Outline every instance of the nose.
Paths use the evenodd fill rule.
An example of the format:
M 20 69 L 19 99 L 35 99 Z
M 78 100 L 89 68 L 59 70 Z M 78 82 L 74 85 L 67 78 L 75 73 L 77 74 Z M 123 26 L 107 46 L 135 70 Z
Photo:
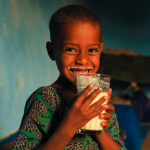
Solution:
M 87 55 L 87 54 L 80 53 L 82 54 L 78 54 L 76 58 L 76 64 L 83 65 L 87 65 L 89 63 L 89 59 Z

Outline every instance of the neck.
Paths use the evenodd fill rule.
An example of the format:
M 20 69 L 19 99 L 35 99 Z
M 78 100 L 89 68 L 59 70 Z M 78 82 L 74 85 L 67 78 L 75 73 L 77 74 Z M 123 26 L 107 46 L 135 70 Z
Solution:
M 54 84 L 52 84 L 53 86 L 58 88 L 62 90 L 68 97 L 69 99 L 73 100 L 76 95 L 77 95 L 77 89 L 76 85 L 74 85 L 68 80 L 67 79 L 60 75 Z
M 71 91 L 75 94 L 77 94 L 77 89 L 76 85 L 74 85 L 68 80 L 62 76 L 60 75 L 56 82 L 61 85 L 66 87 L 67 88 L 71 90 L 69 91 Z

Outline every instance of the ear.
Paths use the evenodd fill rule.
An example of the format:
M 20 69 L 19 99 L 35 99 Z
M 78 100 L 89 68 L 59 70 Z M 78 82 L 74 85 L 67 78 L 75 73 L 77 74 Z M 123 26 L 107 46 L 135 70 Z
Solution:
M 46 42 L 46 46 L 48 54 L 52 61 L 53 60 L 54 62 L 55 59 L 54 54 L 54 50 L 51 42 L 47 41 L 49 42 Z
M 104 43 L 101 43 L 100 48 L 101 52 L 102 51 Z

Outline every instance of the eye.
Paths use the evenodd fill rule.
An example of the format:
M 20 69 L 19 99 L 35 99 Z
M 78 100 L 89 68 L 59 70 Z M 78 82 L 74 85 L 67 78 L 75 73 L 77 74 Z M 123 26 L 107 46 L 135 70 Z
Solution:
M 90 50 L 89 48 L 87 52 L 88 54 L 89 55 L 99 55 L 100 53 L 100 49 L 96 48 L 90 48 Z
M 64 51 L 75 52 L 75 49 L 73 48 L 69 48 Z
M 66 48 L 64 51 L 65 53 L 70 55 L 74 55 L 78 53 L 77 49 L 73 48 Z
M 97 51 L 99 50 L 95 49 L 92 48 L 87 51 L 89 52 L 99 52 Z

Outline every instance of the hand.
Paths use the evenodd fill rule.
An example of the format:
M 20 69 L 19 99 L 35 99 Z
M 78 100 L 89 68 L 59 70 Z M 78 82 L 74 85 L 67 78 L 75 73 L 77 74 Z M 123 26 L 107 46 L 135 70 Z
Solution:
M 72 132 L 75 132 L 80 128 L 85 125 L 88 121 L 97 116 L 104 110 L 104 107 L 101 107 L 101 106 L 106 99 L 107 98 L 103 97 L 98 101 L 95 103 L 91 105 L 90 105 L 91 103 L 96 97 L 101 91 L 102 93 L 102 88 L 99 88 L 97 89 L 89 95 L 87 94 L 92 90 L 93 86 L 94 85 L 89 85 L 75 100 L 71 106 L 67 111 L 65 114 L 63 121 L 65 125 L 69 127 L 69 130 L 72 130 Z
M 101 114 L 98 116 L 102 119 L 104 119 L 104 120 L 101 124 L 102 127 L 109 127 L 110 124 L 108 120 L 112 117 L 111 112 L 114 111 L 115 107 L 113 105 L 109 104 L 108 103 L 110 99 L 112 93 L 112 89 L 110 88 L 108 92 L 108 97 L 107 104 L 106 104 L 101 107 L 105 108 L 103 109 L 106 110 L 106 113 Z

